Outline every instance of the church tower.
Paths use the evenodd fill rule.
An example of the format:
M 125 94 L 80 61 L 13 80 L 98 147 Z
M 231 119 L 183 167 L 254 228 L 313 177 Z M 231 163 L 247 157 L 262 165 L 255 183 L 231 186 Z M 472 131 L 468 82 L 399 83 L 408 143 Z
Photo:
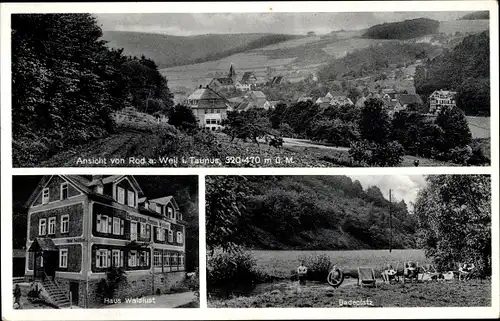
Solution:
M 236 75 L 236 73 L 232 63 L 231 63 L 228 76 L 230 78 L 234 78 Z

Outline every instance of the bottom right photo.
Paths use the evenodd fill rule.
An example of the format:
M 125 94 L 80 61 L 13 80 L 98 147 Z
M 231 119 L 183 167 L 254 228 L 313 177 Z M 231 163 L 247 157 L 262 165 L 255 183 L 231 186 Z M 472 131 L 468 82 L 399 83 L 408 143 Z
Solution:
M 489 175 L 447 175 L 378 175 L 316 176 L 304 175 L 274 176 L 206 176 L 207 307 L 216 308 L 320 307 L 491 307 L 491 179 Z

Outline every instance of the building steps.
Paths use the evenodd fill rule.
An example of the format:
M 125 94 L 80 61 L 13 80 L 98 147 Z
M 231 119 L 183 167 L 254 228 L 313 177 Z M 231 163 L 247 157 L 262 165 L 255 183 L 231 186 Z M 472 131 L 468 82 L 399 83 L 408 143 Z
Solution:
M 72 305 L 67 295 L 67 293 L 62 290 L 54 281 L 50 280 L 44 280 L 42 283 L 43 288 L 45 289 L 58 308 L 68 308 Z

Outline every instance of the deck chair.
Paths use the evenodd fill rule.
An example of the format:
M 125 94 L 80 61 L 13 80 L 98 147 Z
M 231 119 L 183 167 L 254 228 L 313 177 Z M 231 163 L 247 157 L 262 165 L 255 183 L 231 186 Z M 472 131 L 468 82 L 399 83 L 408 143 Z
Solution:
M 396 265 L 386 262 L 383 267 L 382 270 L 381 275 L 384 282 L 390 283 L 395 282 L 399 282 L 399 277 L 398 273 L 399 267 L 399 262 L 396 263 Z
M 357 284 L 362 286 L 360 287 L 367 286 L 372 286 L 377 287 L 376 282 L 374 270 L 372 268 L 364 267 L 358 267 L 358 280 Z
M 427 280 L 436 280 L 440 279 L 441 273 L 439 273 L 435 267 L 431 264 L 428 264 L 420 267 L 420 271 L 422 272 L 421 281 Z
M 404 283 L 408 280 L 413 283 L 413 280 L 418 281 L 419 268 L 418 263 L 419 262 L 408 261 L 404 262 L 403 266 L 404 268 L 402 278 L 403 283 Z

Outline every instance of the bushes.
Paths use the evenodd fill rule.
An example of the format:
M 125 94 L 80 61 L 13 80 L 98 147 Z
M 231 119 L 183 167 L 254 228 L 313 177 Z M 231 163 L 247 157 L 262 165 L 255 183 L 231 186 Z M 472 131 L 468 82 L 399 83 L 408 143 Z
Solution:
M 216 248 L 207 260 L 207 287 L 209 291 L 219 291 L 227 295 L 239 289 L 247 287 L 253 287 L 254 284 L 267 278 L 264 274 L 256 269 L 256 261 L 249 252 L 246 252 L 241 249 L 233 252 L 227 252 Z
M 401 163 L 404 153 L 404 149 L 399 143 L 395 141 L 379 144 L 365 140 L 351 144 L 349 154 L 353 159 L 354 161 L 371 166 L 396 166 Z
M 328 274 L 333 266 L 332 262 L 328 256 L 324 254 L 319 254 L 321 255 L 300 256 L 298 260 L 305 263 L 303 263 L 307 268 L 307 279 L 317 281 L 326 281 Z
M 98 284 L 97 291 L 98 295 L 102 298 L 113 298 L 116 290 L 121 284 L 127 284 L 127 278 L 125 270 L 122 268 L 117 268 L 111 267 L 106 272 L 106 279 L 101 279 Z

